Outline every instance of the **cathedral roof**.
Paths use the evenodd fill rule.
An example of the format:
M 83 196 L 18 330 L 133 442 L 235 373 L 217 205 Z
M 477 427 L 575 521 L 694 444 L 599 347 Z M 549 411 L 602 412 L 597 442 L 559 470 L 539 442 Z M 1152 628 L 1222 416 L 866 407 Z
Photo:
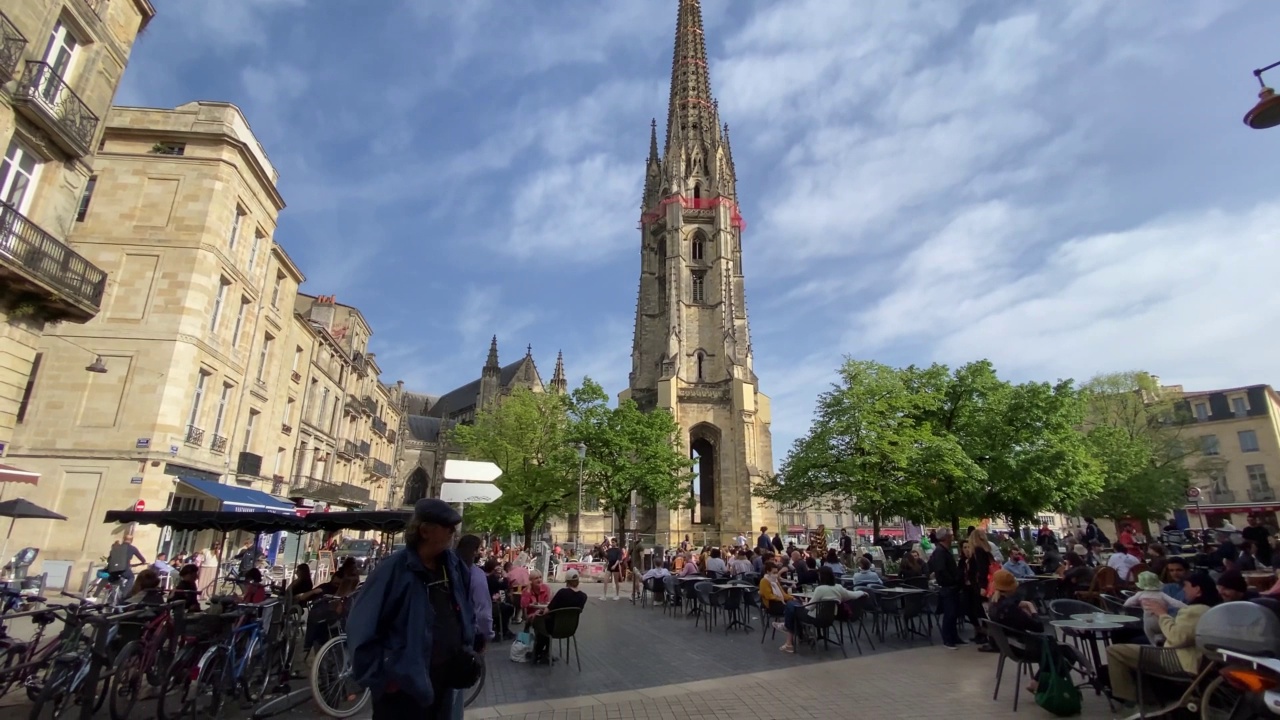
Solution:
M 435 418 L 446 417 L 452 414 L 476 405 L 479 395 L 481 379 L 477 379 L 467 384 L 442 395 L 431 407 L 427 414 Z M 499 387 L 504 388 L 508 387 L 528 358 L 527 356 L 517 361 L 502 367 L 499 376 Z
M 418 415 L 411 415 L 406 418 L 410 434 L 418 441 L 433 443 L 438 441 L 442 430 L 452 426 L 452 422 L 441 418 Z

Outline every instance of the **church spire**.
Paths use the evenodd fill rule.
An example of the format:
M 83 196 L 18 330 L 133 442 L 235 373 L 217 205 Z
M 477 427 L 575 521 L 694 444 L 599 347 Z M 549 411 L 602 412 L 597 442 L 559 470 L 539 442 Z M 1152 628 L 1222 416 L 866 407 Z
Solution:
M 486 363 L 481 374 L 496 374 L 500 369 L 498 354 L 498 348 L 496 335 L 494 335 L 491 342 Z
M 553 393 L 562 394 L 567 393 L 567 381 L 564 368 L 562 351 L 558 351 L 556 364 L 550 384 Z
M 642 209 L 646 209 L 652 206 L 658 198 L 661 184 L 661 177 L 662 169 L 661 160 L 659 156 L 656 129 L 656 117 L 651 122 L 651 133 L 649 154 L 646 164 L 645 186 L 642 201 Z
M 673 56 L 666 144 L 668 159 L 674 146 L 699 137 L 714 137 L 719 129 L 711 91 L 702 16 L 699 0 L 679 0 L 679 6 Z

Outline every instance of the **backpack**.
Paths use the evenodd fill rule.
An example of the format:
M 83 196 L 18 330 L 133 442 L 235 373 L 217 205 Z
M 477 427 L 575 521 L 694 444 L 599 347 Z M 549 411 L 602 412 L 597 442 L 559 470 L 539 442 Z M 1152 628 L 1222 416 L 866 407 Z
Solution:
M 1055 660 L 1051 647 L 1052 640 L 1046 639 L 1042 643 L 1041 669 L 1037 681 L 1036 704 L 1056 716 L 1063 717 L 1079 715 L 1082 710 L 1082 692 L 1075 685 L 1070 675 L 1070 666 L 1065 659 Z

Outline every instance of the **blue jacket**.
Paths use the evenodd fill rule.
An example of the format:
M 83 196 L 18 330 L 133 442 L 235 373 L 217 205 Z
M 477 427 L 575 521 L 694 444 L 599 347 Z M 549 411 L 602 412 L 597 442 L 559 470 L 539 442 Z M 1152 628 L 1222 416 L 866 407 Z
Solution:
M 394 553 L 376 567 L 358 594 L 347 620 L 347 643 L 351 653 L 353 678 L 361 686 L 371 689 L 376 697 L 382 695 L 392 683 L 422 706 L 432 705 L 435 698 L 429 675 L 432 652 L 432 634 L 435 618 L 425 581 L 425 569 L 416 553 L 409 547 Z M 475 614 L 469 594 L 470 574 L 458 557 L 450 550 L 445 552 L 441 564 L 446 570 L 455 603 L 459 609 L 464 649 L 474 647 Z

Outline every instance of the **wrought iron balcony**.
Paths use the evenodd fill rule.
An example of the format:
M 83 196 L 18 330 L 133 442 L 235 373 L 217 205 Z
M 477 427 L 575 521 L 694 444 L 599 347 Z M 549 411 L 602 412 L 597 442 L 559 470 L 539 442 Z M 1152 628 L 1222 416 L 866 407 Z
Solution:
M 359 457 L 366 457 L 370 454 L 371 447 L 369 442 L 361 441 L 357 447 L 356 456 Z
M 47 63 L 40 61 L 28 61 L 14 96 L 14 105 L 33 122 L 41 126 L 64 151 L 75 157 L 84 157 L 91 153 L 99 119 L 56 71 Z
M 213 452 L 221 454 L 225 453 L 228 441 L 229 440 L 225 437 L 216 434 L 211 437 L 210 449 Z
M 0 13 L 0 84 L 8 81 L 15 74 L 27 44 L 27 39 L 20 33 L 7 16 Z
M 385 421 L 376 416 L 372 418 L 371 423 L 372 429 L 379 434 L 385 437 L 388 429 Z
M 300 383 L 302 378 L 301 373 L 295 370 L 291 372 L 291 378 L 292 382 L 296 383 Z
M 1276 497 L 1275 489 L 1268 487 L 1263 488 L 1253 488 L 1249 489 L 1248 494 L 1250 501 L 1257 502 L 1266 502 L 1275 501 Z
M 47 306 L 46 319 L 66 319 L 83 323 L 97 314 L 103 297 L 107 274 L 9 205 L 0 201 L 0 280 L 0 284 L 36 294 L 42 306 Z
M 354 503 L 362 505 L 368 503 L 371 499 L 371 492 L 366 488 L 349 483 L 343 483 L 340 487 L 340 493 L 342 500 L 347 503 Z
M 1210 489 L 1209 494 L 1210 502 L 1214 504 L 1226 504 L 1236 502 L 1235 492 L 1231 490 L 1216 490 Z
M 371 473 L 383 477 L 389 477 L 391 474 L 391 466 L 385 462 L 371 457 L 366 463 L 366 470 Z
M 393 445 L 396 443 L 397 434 L 396 430 L 389 430 L 387 434 L 387 441 Z
M 363 408 L 359 398 L 352 394 L 347 394 L 344 403 L 344 408 L 347 413 L 353 416 L 358 416 L 363 412 Z
M 337 450 L 338 454 L 351 458 L 355 457 L 358 451 L 358 447 L 355 442 L 348 440 L 342 441 Z
M 293 427 L 287 423 L 283 424 L 282 423 L 281 432 L 286 435 L 290 435 L 292 433 Z
M 340 484 L 305 476 L 294 476 L 291 481 L 289 491 L 290 497 L 311 499 L 326 502 L 337 503 L 343 501 Z
M 185 443 L 199 447 L 203 444 L 204 436 L 204 431 L 201 429 L 193 425 L 188 425 L 185 439 Z
M 361 402 L 363 410 L 366 414 L 377 415 L 378 406 L 376 402 L 369 396 L 364 396 Z
M 281 475 L 274 475 L 272 481 L 271 494 L 274 495 L 279 496 L 285 491 L 285 477 Z

